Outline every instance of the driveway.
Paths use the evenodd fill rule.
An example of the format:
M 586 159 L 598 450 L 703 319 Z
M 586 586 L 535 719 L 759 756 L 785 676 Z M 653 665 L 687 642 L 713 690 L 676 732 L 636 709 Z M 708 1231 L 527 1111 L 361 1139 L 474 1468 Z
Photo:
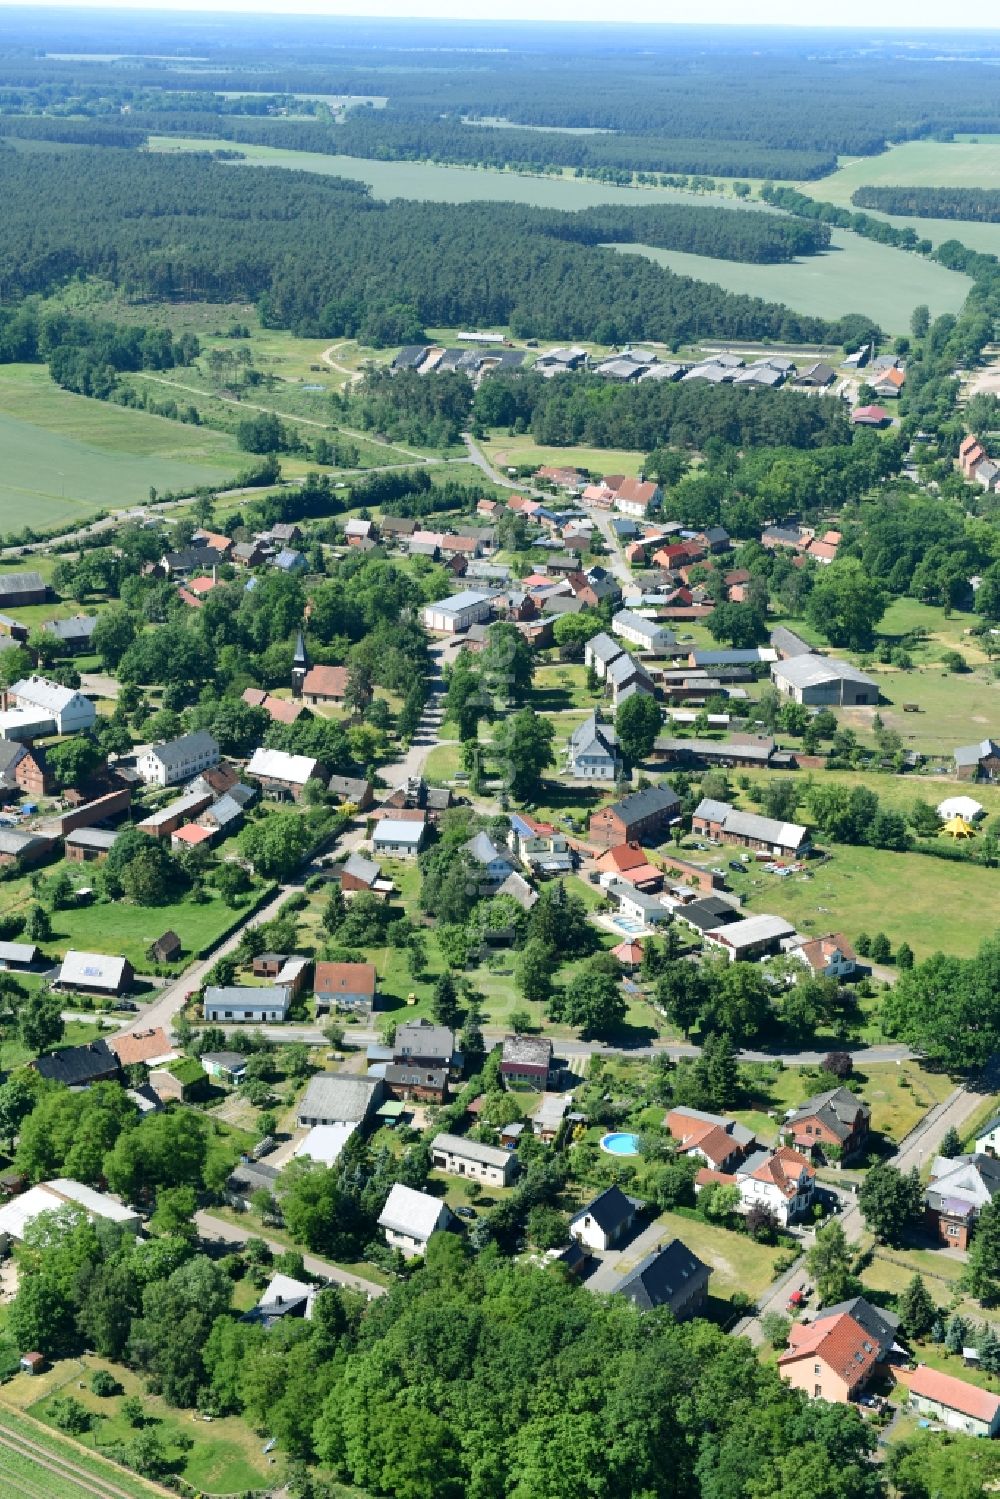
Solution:
M 663 1224 L 656 1222 L 648 1225 L 626 1245 L 619 1249 L 608 1250 L 596 1256 L 601 1262 L 584 1283 L 589 1290 L 596 1292 L 609 1292 L 614 1289 L 622 1275 L 631 1270 L 667 1236 L 667 1230 Z
M 214 1240 L 233 1245 L 243 1245 L 251 1238 L 262 1238 L 275 1255 L 285 1253 L 287 1247 L 277 1242 L 269 1240 L 250 1226 L 245 1228 L 228 1222 L 202 1210 L 195 1214 L 195 1223 L 199 1233 L 205 1240 Z M 338 1284 L 367 1295 L 369 1299 L 382 1296 L 387 1292 L 385 1288 L 313 1255 L 305 1254 L 303 1260 L 306 1271 L 314 1277 L 328 1279 Z

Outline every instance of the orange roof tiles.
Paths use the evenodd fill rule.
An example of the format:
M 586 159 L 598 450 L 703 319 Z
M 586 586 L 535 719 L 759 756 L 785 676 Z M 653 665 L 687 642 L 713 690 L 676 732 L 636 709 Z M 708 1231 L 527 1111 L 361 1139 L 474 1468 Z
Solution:
M 897 1380 L 906 1386 L 912 1394 L 925 1397 L 961 1414 L 992 1424 L 1000 1408 L 1000 1397 L 956 1377 L 932 1369 L 925 1365 L 919 1365 L 915 1370 L 901 1368 L 895 1371 Z
M 852 1389 L 865 1381 L 878 1361 L 878 1344 L 863 1327 L 846 1312 L 810 1325 L 795 1324 L 790 1331 L 791 1348 L 778 1359 L 779 1368 L 805 1357 L 814 1358 L 823 1362 Z
M 173 1049 L 163 1027 L 157 1027 L 112 1037 L 108 1044 L 118 1057 L 122 1066 L 143 1062 L 168 1055 Z
M 345 666 L 337 666 L 315 665 L 307 673 L 303 682 L 303 691 L 305 695 L 327 697 L 341 700 L 344 696 L 348 685 L 349 671 Z

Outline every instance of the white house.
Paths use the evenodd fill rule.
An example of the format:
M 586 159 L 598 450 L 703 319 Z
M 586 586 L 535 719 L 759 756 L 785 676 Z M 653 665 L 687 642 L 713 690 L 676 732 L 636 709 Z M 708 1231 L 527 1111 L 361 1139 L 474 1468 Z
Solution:
M 586 642 L 584 653 L 585 665 L 594 672 L 598 679 L 604 680 L 611 663 L 624 654 L 623 647 L 603 630 Z
M 649 894 L 622 880 L 612 881 L 608 888 L 609 894 L 618 900 L 620 915 L 628 920 L 639 924 L 643 931 L 650 931 L 669 923 L 672 918 L 671 912 L 657 895 Z
M 993 1117 L 991 1121 L 985 1125 L 975 1141 L 975 1150 L 977 1154 L 985 1154 L 996 1157 L 1000 1151 L 1000 1115 Z
M 789 949 L 789 956 L 798 959 L 815 977 L 848 978 L 857 973 L 858 965 L 856 952 L 844 936 L 838 933 L 803 940 Z
M 218 763 L 220 758 L 219 744 L 208 731 L 200 730 L 169 742 L 151 746 L 140 755 L 137 761 L 137 770 L 145 783 L 165 786 L 187 780 Z
M 618 745 L 617 733 L 613 726 L 603 723 L 595 710 L 572 734 L 567 746 L 567 761 L 570 774 L 575 778 L 614 782 L 622 768 L 622 758 Z
M 462 1137 L 442 1133 L 435 1137 L 431 1145 L 432 1167 L 436 1170 L 495 1186 L 508 1186 L 519 1168 L 514 1152 L 487 1145 Z
M 82 692 L 65 687 L 42 676 L 32 675 L 13 684 L 6 692 L 7 709 L 34 721 L 51 720 L 54 732 L 64 736 L 91 728 L 96 720 L 96 707 Z M 4 735 L 16 739 L 17 733 Z
M 583 1208 L 571 1219 L 569 1227 L 570 1235 L 588 1248 L 595 1251 L 605 1251 L 615 1246 L 630 1230 L 634 1224 L 639 1204 L 627 1196 L 616 1186 L 611 1186 Z
M 382 819 L 378 822 L 373 832 L 372 841 L 374 851 L 384 856 L 400 858 L 415 858 L 422 848 L 427 829 L 426 819 L 416 820 L 406 820 L 390 816 Z
M 407 1258 L 425 1253 L 429 1240 L 434 1233 L 447 1228 L 452 1219 L 452 1214 L 444 1202 L 428 1194 L 411 1188 L 401 1183 L 394 1183 L 378 1222 L 390 1247 L 399 1249 Z
M 515 871 L 515 864 L 506 850 L 499 847 L 486 833 L 481 831 L 468 841 L 464 846 L 472 861 L 479 866 L 480 878 L 485 886 L 495 890 Z
M 424 607 L 422 618 L 425 627 L 432 632 L 450 634 L 464 633 L 472 624 L 487 622 L 493 615 L 496 595 L 474 590 L 466 590 Z
M 740 1209 L 746 1212 L 757 1205 L 768 1208 L 783 1227 L 800 1218 L 810 1210 L 815 1190 L 815 1170 L 806 1158 L 790 1147 L 783 1146 L 776 1150 L 759 1149 L 736 1167 L 734 1174 L 740 1193 Z
M 291 1004 L 291 990 L 283 986 L 261 986 L 255 987 L 233 986 L 209 986 L 204 992 L 203 1007 L 205 1020 L 214 1023 L 225 1022 L 280 1023 L 286 1021 Z
M 628 610 L 621 610 L 613 616 L 611 627 L 614 634 L 639 649 L 647 652 L 656 653 L 675 643 L 676 638 L 674 632 L 661 626 L 655 621 Z

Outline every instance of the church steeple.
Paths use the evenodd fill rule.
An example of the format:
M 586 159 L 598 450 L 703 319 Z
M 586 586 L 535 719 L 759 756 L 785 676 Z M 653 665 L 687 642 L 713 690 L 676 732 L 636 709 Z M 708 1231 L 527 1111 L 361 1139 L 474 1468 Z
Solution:
M 309 667 L 309 662 L 302 630 L 298 631 L 296 642 L 292 670 L 292 689 L 294 697 L 299 698 L 302 694 L 304 680 Z

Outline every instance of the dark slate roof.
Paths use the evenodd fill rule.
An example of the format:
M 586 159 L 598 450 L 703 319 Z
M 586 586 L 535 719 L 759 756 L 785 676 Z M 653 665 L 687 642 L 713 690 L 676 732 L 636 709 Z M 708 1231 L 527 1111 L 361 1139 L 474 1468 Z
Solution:
M 96 1040 L 88 1044 L 64 1048 L 39 1057 L 34 1062 L 34 1067 L 43 1078 L 56 1081 L 70 1087 L 80 1087 L 118 1071 L 119 1063 L 116 1055 L 104 1040 Z
M 678 795 L 668 786 L 650 786 L 625 797 L 613 805 L 612 810 L 619 814 L 626 822 L 662 812 L 671 812 L 680 806 Z
M 703 932 L 717 929 L 720 926 L 740 920 L 739 913 L 735 911 L 731 905 L 718 897 L 708 896 L 679 908 L 676 913 L 678 917 Z
M 681 1291 L 694 1276 L 707 1281 L 709 1270 L 680 1240 L 674 1239 L 670 1243 L 659 1246 L 643 1259 L 637 1267 L 614 1287 L 615 1293 L 625 1295 L 641 1310 L 650 1310 L 662 1306 L 672 1306 Z
M 636 1206 L 617 1186 L 611 1186 L 575 1214 L 576 1219 L 587 1214 L 594 1219 L 600 1229 L 606 1234 L 614 1233 L 618 1229 L 635 1214 Z
M 12 573 L 0 575 L 0 595 L 8 598 L 23 594 L 28 594 L 40 591 L 45 592 L 47 586 L 37 571 L 28 571 L 21 573 Z
M 815 1313 L 813 1319 L 814 1323 L 837 1316 L 843 1313 L 848 1315 L 866 1331 L 870 1337 L 878 1342 L 884 1352 L 890 1349 L 898 1334 L 900 1319 L 893 1313 L 873 1305 L 863 1297 L 858 1296 L 829 1307 L 825 1307 Z
M 64 643 L 73 643 L 89 641 L 97 624 L 97 616 L 80 615 L 72 618 L 47 621 L 43 628 Z

